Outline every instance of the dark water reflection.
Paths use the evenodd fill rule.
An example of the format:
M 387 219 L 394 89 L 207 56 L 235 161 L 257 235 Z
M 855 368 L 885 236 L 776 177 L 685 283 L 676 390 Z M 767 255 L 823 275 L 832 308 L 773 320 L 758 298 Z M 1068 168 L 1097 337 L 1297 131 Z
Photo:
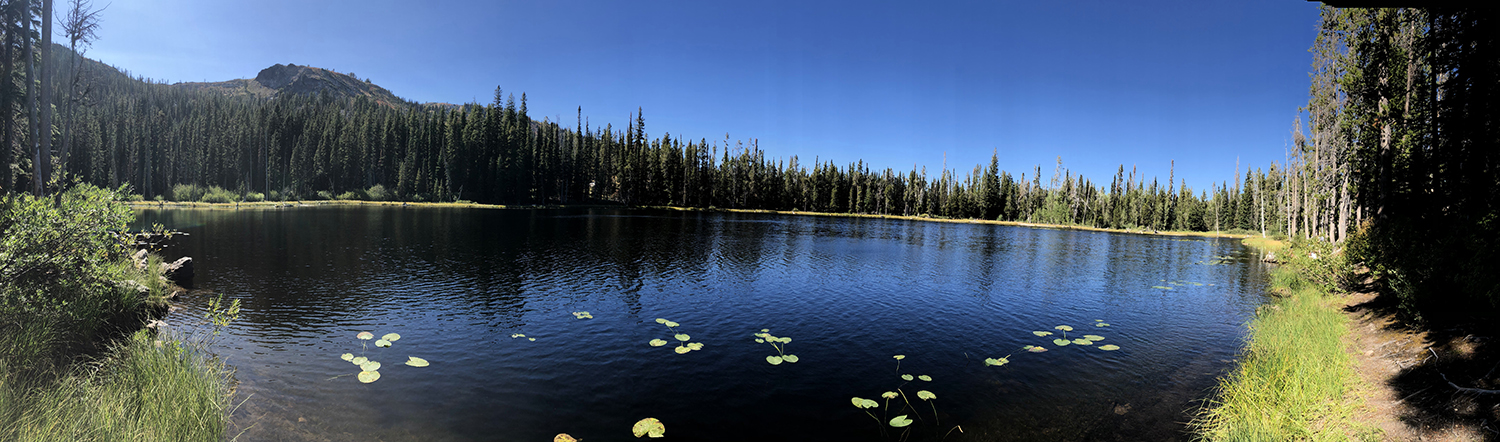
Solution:
M 935 425 L 930 406 L 913 398 L 924 419 L 912 426 L 911 440 L 937 440 L 958 424 L 947 440 L 1184 440 L 1183 425 L 1241 346 L 1246 321 L 1263 298 L 1264 270 L 1236 242 L 896 220 L 612 210 L 509 210 L 370 207 L 236 211 L 142 210 L 140 223 L 160 223 L 192 233 L 164 254 L 195 257 L 198 288 L 242 300 L 243 317 L 225 332 L 221 354 L 237 369 L 244 403 L 233 416 L 241 440 L 548 440 L 561 431 L 589 440 L 628 440 L 631 423 L 648 416 L 663 420 L 670 438 L 681 440 L 874 440 L 882 437 L 876 422 L 849 403 L 852 396 L 877 399 L 884 390 L 933 391 L 942 425 Z M 384 365 L 380 381 L 362 385 L 348 375 L 358 370 L 337 356 L 359 351 L 358 331 L 402 334 L 394 348 L 365 350 Z M 1106 337 L 1119 351 L 1077 346 L 1058 348 L 1031 333 L 1061 324 Z M 680 355 L 645 342 L 671 336 L 658 317 L 676 320 L 705 350 Z M 794 339 L 787 349 L 802 361 L 773 367 L 763 359 L 775 351 L 750 336 L 762 328 Z M 167 320 L 181 329 L 198 329 L 206 298 L 196 295 Z M 902 386 L 894 356 L 905 353 L 900 372 L 932 375 L 934 381 Z M 433 361 L 426 369 L 399 365 L 409 354 Z M 1011 365 L 986 368 L 981 360 L 1010 354 Z M 1019 348 L 1043 343 L 1053 351 L 1033 355 Z M 1222 254 L 1235 257 L 1229 265 L 1203 265 Z M 595 319 L 576 320 L 571 311 L 591 311 Z M 1114 326 L 1093 328 L 1096 318 Z M 510 338 L 521 332 L 537 341 Z

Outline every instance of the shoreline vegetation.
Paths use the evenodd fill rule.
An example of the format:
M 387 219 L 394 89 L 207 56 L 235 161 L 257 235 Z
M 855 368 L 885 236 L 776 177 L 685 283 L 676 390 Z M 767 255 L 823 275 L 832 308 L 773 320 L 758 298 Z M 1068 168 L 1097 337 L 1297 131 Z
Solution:
M 0 441 L 222 441 L 233 390 L 230 369 L 209 351 L 214 339 L 208 335 L 174 333 L 160 325 L 146 326 L 167 310 L 167 294 L 176 289 L 162 277 L 161 257 L 150 253 L 142 263 L 128 256 L 134 251 L 125 227 L 132 217 L 119 192 L 83 184 L 44 198 L 15 193 L 0 198 L 0 229 L 6 241 L 0 242 Z
M 1217 231 L 1195 231 L 1140 229 L 1117 229 L 1079 225 L 978 219 L 972 218 L 949 218 L 915 215 L 897 215 L 789 210 L 709 208 L 670 206 L 631 206 L 612 204 L 527 205 L 507 205 L 466 202 L 415 202 L 348 200 L 314 200 L 308 201 L 207 202 L 145 201 L 130 201 L 125 204 L 134 209 L 185 209 L 210 210 L 277 209 L 304 207 L 343 206 L 385 206 L 530 210 L 541 209 L 576 209 L 580 208 L 645 209 L 702 212 L 746 213 L 803 216 L 866 218 L 972 224 L 982 224 L 1027 227 L 1060 230 L 1070 230 L 1166 236 L 1189 236 L 1237 239 L 1256 237 L 1254 233 Z

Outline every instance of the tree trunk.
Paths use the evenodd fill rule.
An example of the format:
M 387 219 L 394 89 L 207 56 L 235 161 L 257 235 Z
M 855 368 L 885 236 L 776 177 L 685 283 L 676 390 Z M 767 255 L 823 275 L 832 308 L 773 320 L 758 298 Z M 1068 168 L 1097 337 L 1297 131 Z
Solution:
M 27 104 L 27 114 L 30 148 L 33 154 L 32 175 L 32 191 L 35 196 L 40 197 L 44 195 L 43 182 L 42 150 L 38 140 L 38 127 L 36 117 L 37 96 L 35 83 L 36 73 L 34 58 L 34 43 L 30 37 L 31 27 L 31 17 L 29 4 L 21 18 L 23 25 L 25 45 L 24 54 L 26 66 Z

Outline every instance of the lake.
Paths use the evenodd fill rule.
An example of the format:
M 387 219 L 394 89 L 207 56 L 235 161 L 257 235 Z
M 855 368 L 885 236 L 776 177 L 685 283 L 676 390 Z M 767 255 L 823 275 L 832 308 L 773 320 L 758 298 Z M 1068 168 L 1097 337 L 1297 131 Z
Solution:
M 165 320 L 178 331 L 203 333 L 207 301 L 216 293 L 243 303 L 242 316 L 220 334 L 216 352 L 235 368 L 239 386 L 230 434 L 240 440 L 547 441 L 559 432 L 594 441 L 633 439 L 630 427 L 641 418 L 658 418 L 674 440 L 898 440 L 997 440 L 1187 440 L 1186 423 L 1243 347 L 1247 323 L 1265 299 L 1267 268 L 1235 239 L 1155 236 L 907 220 L 655 210 L 423 208 L 344 206 L 243 210 L 138 210 L 137 227 L 157 223 L 187 232 L 162 253 L 167 260 L 192 255 L 197 270 L 194 289 Z M 381 362 L 378 381 L 361 384 L 344 352 Z M 792 340 L 783 346 L 798 362 L 768 363 L 779 351 L 755 336 L 763 330 Z M 401 335 L 388 349 L 355 338 L 364 332 Z M 679 355 L 676 334 L 685 334 L 702 349 Z M 915 422 L 903 429 L 888 425 L 899 414 Z M 426 368 L 403 365 L 410 355 L 430 361 Z M 877 401 L 877 408 L 856 408 L 853 397 Z M 984 359 L 1007 357 L 1007 365 L 987 366 Z M 932 378 L 904 381 L 902 374 Z M 679 324 L 671 330 L 656 318 Z

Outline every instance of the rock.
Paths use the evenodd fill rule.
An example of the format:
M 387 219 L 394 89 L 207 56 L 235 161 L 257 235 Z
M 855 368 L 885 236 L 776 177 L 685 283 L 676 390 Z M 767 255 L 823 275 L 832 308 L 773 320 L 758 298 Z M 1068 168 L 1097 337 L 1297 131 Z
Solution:
M 168 280 L 176 284 L 186 286 L 192 279 L 194 275 L 194 271 L 191 257 L 183 257 L 169 264 L 162 264 L 162 276 Z
M 1266 253 L 1262 260 L 1267 263 L 1278 263 L 1277 258 L 1274 252 Z
M 148 256 L 148 250 L 142 249 L 132 254 L 131 259 L 134 265 L 137 270 L 143 270 L 146 268 Z

